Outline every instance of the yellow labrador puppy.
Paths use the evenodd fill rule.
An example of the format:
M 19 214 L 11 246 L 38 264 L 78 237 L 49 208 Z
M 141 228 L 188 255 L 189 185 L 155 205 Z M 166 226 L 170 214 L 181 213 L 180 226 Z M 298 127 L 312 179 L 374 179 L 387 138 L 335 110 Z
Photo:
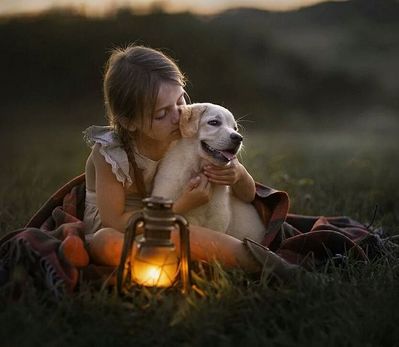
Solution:
M 237 132 L 237 124 L 232 113 L 223 107 L 209 103 L 199 103 L 183 106 L 180 122 L 182 137 L 166 154 L 162 160 L 155 178 L 152 195 L 175 200 L 182 192 L 191 178 L 200 172 L 205 165 L 211 163 L 218 166 L 227 166 L 233 160 L 240 149 L 243 137 Z M 213 191 L 209 202 L 188 212 L 185 216 L 190 223 L 210 228 L 233 236 L 239 239 L 247 237 L 260 242 L 264 234 L 265 228 L 258 214 L 252 204 L 244 202 L 235 197 L 230 187 L 214 184 L 212 187 Z

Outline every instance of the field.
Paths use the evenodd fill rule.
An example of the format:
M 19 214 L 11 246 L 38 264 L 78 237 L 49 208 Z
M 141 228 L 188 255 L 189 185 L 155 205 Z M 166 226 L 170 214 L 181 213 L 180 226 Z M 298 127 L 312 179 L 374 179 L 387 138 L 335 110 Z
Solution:
M 101 346 L 151 345 L 220 346 L 242 345 L 255 346 L 393 346 L 399 344 L 399 261 L 395 250 L 391 255 L 378 259 L 367 265 L 351 264 L 343 268 L 330 266 L 320 278 L 310 281 L 299 278 L 286 285 L 274 285 L 266 278 L 256 281 L 240 271 L 226 271 L 215 263 L 210 280 L 201 284 L 207 296 L 199 297 L 194 294 L 183 300 L 176 291 L 152 292 L 144 289 L 133 301 L 121 301 L 113 292 L 94 292 L 85 288 L 73 297 L 54 303 L 44 294 L 29 289 L 19 302 L 10 302 L 4 292 L 0 290 L 0 336 L 1 346 Z M 325 132 L 258 132 L 249 132 L 242 160 L 257 180 L 290 193 L 292 212 L 316 215 L 348 215 L 366 224 L 373 222 L 373 228 L 383 228 L 387 236 L 398 234 L 399 216 L 399 150 L 395 132 L 351 132 L 345 131 Z M 11 124 L 7 132 L 3 131 L 1 141 L 5 150 L 0 178 L 0 235 L 22 226 L 52 192 L 67 180 L 82 172 L 88 150 L 81 139 L 82 127 L 65 125 L 44 129 L 26 126 L 23 131 Z

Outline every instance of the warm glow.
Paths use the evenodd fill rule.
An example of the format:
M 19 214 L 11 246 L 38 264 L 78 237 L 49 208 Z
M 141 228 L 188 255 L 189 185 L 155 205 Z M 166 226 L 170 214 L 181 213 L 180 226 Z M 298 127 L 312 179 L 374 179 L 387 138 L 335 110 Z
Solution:
M 174 282 L 178 273 L 179 263 L 176 251 L 174 246 L 170 247 L 147 247 L 144 245 L 139 245 L 134 248 L 131 261 L 132 269 L 132 275 L 133 281 L 141 285 L 148 286 L 167 287 L 171 286 Z

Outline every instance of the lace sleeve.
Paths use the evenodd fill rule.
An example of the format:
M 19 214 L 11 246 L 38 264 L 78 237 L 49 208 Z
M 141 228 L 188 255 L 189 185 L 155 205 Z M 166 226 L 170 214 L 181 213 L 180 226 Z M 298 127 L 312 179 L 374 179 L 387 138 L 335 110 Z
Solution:
M 85 142 L 92 148 L 98 142 L 100 145 L 99 153 L 104 156 L 106 162 L 111 165 L 114 174 L 119 182 L 128 187 L 132 184 L 133 178 L 130 174 L 130 168 L 128 158 L 126 153 L 122 146 L 121 142 L 118 136 L 110 126 L 91 126 L 83 132 Z

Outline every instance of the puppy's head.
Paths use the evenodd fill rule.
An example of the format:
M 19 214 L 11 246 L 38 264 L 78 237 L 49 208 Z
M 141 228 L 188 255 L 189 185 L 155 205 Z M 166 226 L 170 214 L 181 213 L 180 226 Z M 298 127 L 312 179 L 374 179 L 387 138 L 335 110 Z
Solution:
M 208 160 L 215 165 L 222 166 L 226 165 L 235 158 L 241 147 L 243 137 L 237 132 L 237 124 L 231 112 L 225 108 L 221 106 L 208 103 L 199 103 L 182 107 L 180 122 L 180 129 L 183 137 L 195 137 L 198 141 L 198 150 L 201 157 Z

